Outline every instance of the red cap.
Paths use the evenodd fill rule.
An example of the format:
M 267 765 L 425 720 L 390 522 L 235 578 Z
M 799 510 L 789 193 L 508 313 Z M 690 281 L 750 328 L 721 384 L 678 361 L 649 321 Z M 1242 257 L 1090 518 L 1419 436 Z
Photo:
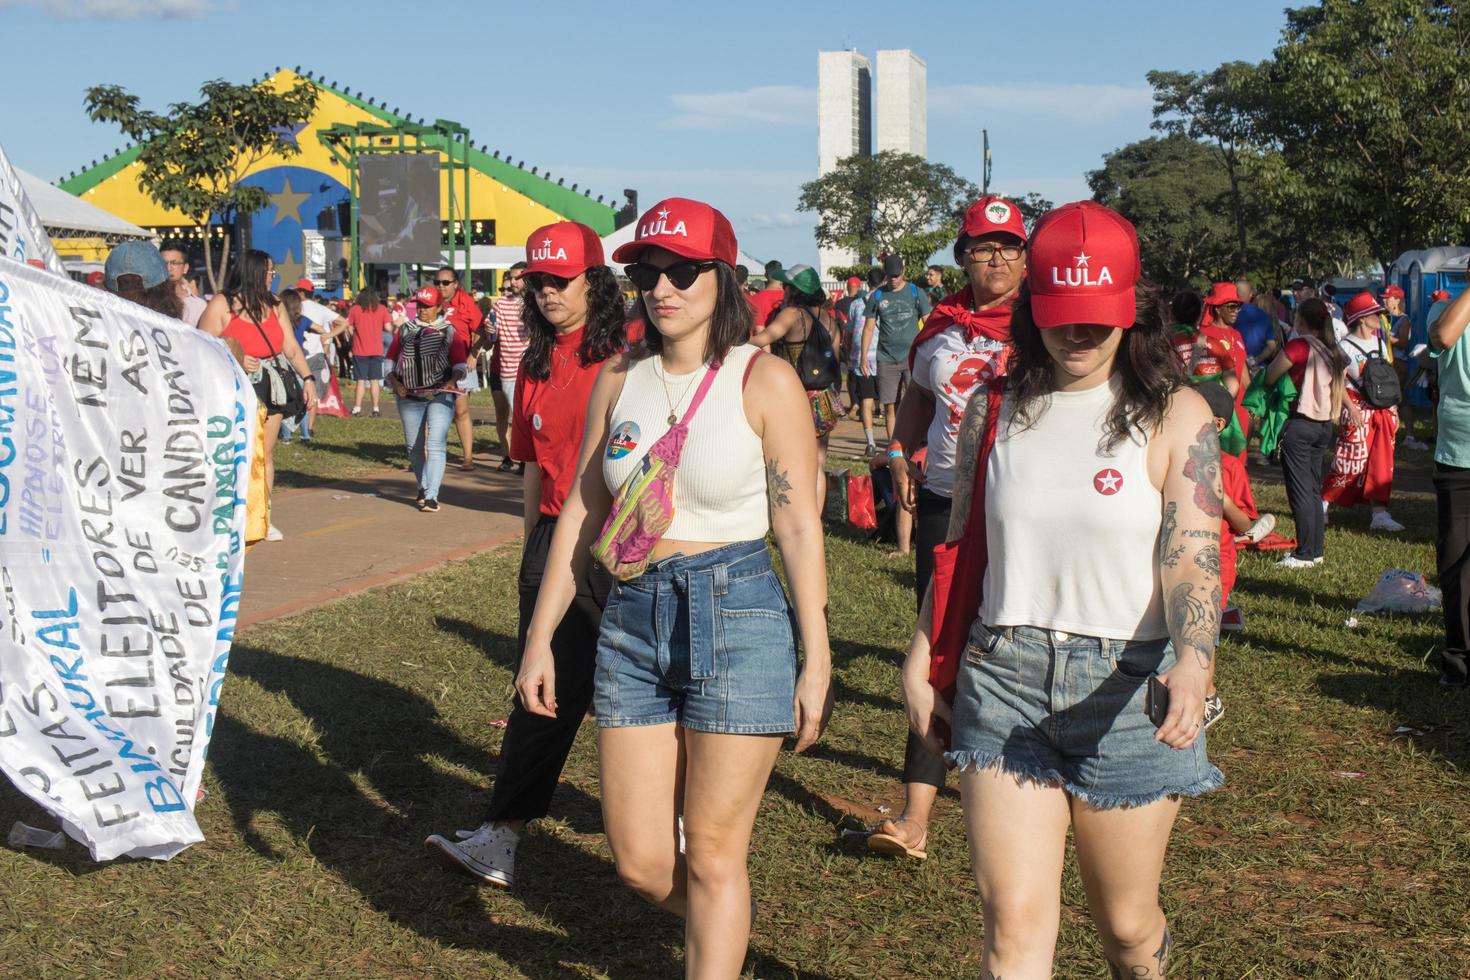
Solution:
M 1386 312 L 1370 291 L 1364 291 L 1353 296 L 1344 306 L 1344 319 L 1349 325 L 1362 318 L 1373 314 Z
M 1430 294 L 1430 299 L 1435 302 L 1448 300 L 1450 298 L 1448 291 L 1440 289 L 1435 291 Z
M 990 195 L 973 202 L 966 212 L 961 232 L 963 237 L 976 238 L 993 233 L 1010 233 L 1024 242 L 1027 237 L 1020 210 L 1012 203 L 998 196 Z
M 1115 211 L 1089 200 L 1065 205 L 1046 214 L 1034 228 L 1029 246 L 1028 275 L 1033 323 L 1045 329 L 1079 323 L 1131 328 L 1136 318 L 1135 288 L 1141 274 L 1137 236 L 1133 225 Z
M 1202 300 L 1205 306 L 1218 306 L 1230 303 L 1244 304 L 1244 300 L 1240 296 L 1236 286 L 1233 282 L 1218 282 L 1213 284 L 1210 293 Z
M 301 278 L 296 282 L 295 287 L 298 291 L 314 292 L 315 290 L 313 281 L 308 278 Z
M 443 299 L 441 292 L 436 286 L 426 285 L 419 288 L 414 294 L 414 299 L 417 304 L 424 307 L 438 307 L 442 305 Z
M 846 281 L 846 285 L 851 286 L 860 286 L 864 283 L 862 278 L 855 275 L 849 277 Z
M 1405 299 L 1405 294 L 1402 288 L 1395 284 L 1391 284 L 1382 289 L 1381 298 L 1390 298 Z
M 570 279 L 575 277 L 590 267 L 604 265 L 604 254 L 600 237 L 589 227 L 578 222 L 564 221 L 541 227 L 528 236 L 526 243 L 526 266 L 524 273 L 545 273 Z
M 105 273 L 100 270 L 95 270 L 86 274 L 85 280 L 86 284 L 95 287 L 101 287 L 105 281 Z
M 697 260 L 718 260 L 732 266 L 737 263 L 737 243 L 731 224 L 721 212 L 705 203 L 683 198 L 671 198 L 661 201 L 639 218 L 634 239 L 618 247 L 611 258 L 617 263 L 634 262 L 647 247 L 659 247 L 686 258 Z

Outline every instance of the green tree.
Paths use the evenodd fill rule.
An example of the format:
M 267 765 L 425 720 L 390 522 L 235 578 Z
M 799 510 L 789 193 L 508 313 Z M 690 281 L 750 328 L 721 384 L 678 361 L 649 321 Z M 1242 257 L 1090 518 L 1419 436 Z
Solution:
M 141 186 L 162 207 L 178 210 L 203 227 L 213 218 L 228 228 L 269 204 L 266 191 L 239 183 L 249 169 L 273 152 L 292 157 L 301 151 L 295 144 L 281 138 L 282 131 L 311 115 L 317 100 L 317 89 L 306 81 L 281 94 L 264 84 L 238 85 L 216 80 L 203 84 L 199 103 L 173 103 L 165 115 L 140 109 L 138 97 L 115 85 L 94 86 L 85 95 L 86 112 L 93 121 L 114 123 L 131 139 L 140 144 Z M 205 266 L 213 290 L 219 291 L 228 267 L 230 236 L 226 236 L 217 261 L 211 253 L 211 237 L 204 236 Z
M 1325 0 L 1318 6 L 1287 10 L 1282 39 L 1266 66 L 1265 97 L 1256 112 L 1257 130 L 1275 154 L 1267 157 L 1261 176 L 1274 205 L 1318 227 L 1336 226 L 1365 237 L 1378 261 L 1386 267 L 1403 250 L 1453 242 L 1470 232 L 1470 31 L 1463 3 L 1445 0 Z
M 1247 228 L 1247 209 L 1243 184 L 1251 150 L 1260 74 L 1258 67 L 1242 62 L 1230 62 L 1208 72 L 1151 71 L 1145 76 L 1154 90 L 1153 129 L 1208 143 L 1218 154 L 1228 181 L 1228 201 L 1234 226 L 1236 250 L 1235 265 L 1245 269 L 1250 262 Z
M 1149 138 L 1123 147 L 1104 157 L 1102 168 L 1086 175 L 1095 200 L 1119 212 L 1133 222 L 1139 236 L 1144 275 L 1164 285 L 1213 280 L 1234 274 L 1235 232 L 1229 209 L 1230 182 L 1218 154 L 1211 147 L 1181 134 Z
M 816 239 L 820 246 L 851 250 L 863 259 L 893 251 L 903 255 L 911 273 L 921 271 L 929 256 L 953 240 L 962 211 L 979 194 L 976 186 L 958 176 L 951 168 L 912 154 L 886 151 L 875 155 L 855 155 L 841 160 L 834 170 L 802 186 L 798 209 L 817 213 Z
M 1022 214 L 1023 222 L 1028 234 L 1033 230 L 1036 223 L 1043 215 L 1054 209 L 1055 205 L 1052 201 L 1033 192 L 1029 192 L 1021 195 L 998 195 L 1015 204 Z

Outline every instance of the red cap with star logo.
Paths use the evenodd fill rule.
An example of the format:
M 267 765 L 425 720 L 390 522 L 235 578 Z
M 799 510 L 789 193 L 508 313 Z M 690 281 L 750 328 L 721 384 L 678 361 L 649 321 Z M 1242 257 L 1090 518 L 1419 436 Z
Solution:
M 989 195 L 974 202 L 966 212 L 961 232 L 962 238 L 976 238 L 993 233 L 1009 233 L 1024 242 L 1027 236 L 1020 211 L 1013 203 L 995 195 Z
M 1141 273 L 1137 236 L 1133 224 L 1116 212 L 1091 200 L 1067 204 L 1050 212 L 1036 223 L 1029 246 L 1028 269 L 1031 317 L 1037 327 L 1050 328 L 1074 324 L 1096 324 L 1120 328 L 1131 327 L 1136 319 L 1135 289 Z
M 717 260 L 733 266 L 738 262 L 736 237 L 729 221 L 720 211 L 705 203 L 683 198 L 670 198 L 661 201 L 638 219 L 634 239 L 619 246 L 612 255 L 613 262 L 624 263 L 635 262 L 644 250 L 650 247 L 659 247 L 688 259 L 699 260 Z
M 544 273 L 568 279 L 574 278 L 591 267 L 604 265 L 604 253 L 601 240 L 591 228 L 578 222 L 564 221 L 537 228 L 526 240 L 526 266 L 524 273 Z

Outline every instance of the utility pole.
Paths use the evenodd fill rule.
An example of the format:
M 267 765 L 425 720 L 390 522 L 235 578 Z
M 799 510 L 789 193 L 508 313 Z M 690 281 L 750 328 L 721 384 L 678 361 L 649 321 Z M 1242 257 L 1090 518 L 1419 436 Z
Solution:
M 988 130 L 982 128 L 983 155 L 982 196 L 988 195 L 988 191 L 991 177 L 992 162 L 988 138 Z

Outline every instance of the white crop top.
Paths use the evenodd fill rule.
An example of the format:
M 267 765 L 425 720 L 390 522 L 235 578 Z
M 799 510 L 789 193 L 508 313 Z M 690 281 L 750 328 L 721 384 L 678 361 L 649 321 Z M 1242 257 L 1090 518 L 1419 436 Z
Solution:
M 748 344 L 730 349 L 690 427 L 674 481 L 674 518 L 664 537 L 676 540 L 720 543 L 763 539 L 770 528 L 762 441 L 749 425 L 743 405 L 743 384 L 748 363 L 760 350 Z M 670 398 L 682 419 L 706 368 L 702 367 L 692 374 L 663 376 L 660 356 L 654 355 L 632 364 L 611 415 L 608 440 L 601 457 L 604 481 L 614 496 L 642 464 L 649 448 L 669 429 Z
M 1010 428 L 1014 402 L 1008 394 L 1002 403 L 1000 425 L 985 474 L 987 562 L 980 617 L 991 626 L 1029 625 L 1078 634 L 1125 640 L 1146 640 L 1167 637 L 1157 548 L 1162 521 L 1162 494 L 1149 480 L 1147 441 L 1136 435 L 1118 445 L 1110 457 L 1098 452 L 1102 426 L 1121 383 L 1117 379 L 1084 392 L 1054 392 L 1034 428 Z

